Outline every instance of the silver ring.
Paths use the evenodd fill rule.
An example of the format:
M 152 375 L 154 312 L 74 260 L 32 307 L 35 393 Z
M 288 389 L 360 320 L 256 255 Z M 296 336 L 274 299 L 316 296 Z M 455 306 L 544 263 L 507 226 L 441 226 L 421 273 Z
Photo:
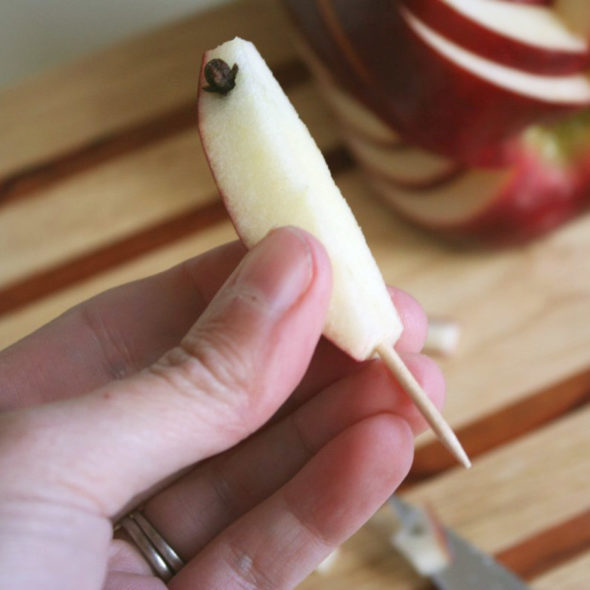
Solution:
M 125 530 L 150 565 L 157 576 L 164 581 L 170 580 L 185 564 L 176 552 L 146 518 L 139 512 L 132 512 L 123 518 L 119 523 L 120 527 Z

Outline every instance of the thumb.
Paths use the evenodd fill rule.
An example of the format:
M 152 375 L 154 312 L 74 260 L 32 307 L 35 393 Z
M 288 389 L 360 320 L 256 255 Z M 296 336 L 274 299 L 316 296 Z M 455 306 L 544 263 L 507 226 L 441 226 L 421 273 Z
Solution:
M 76 501 L 87 501 L 104 514 L 113 515 L 134 496 L 184 467 L 229 448 L 261 426 L 291 393 L 305 372 L 322 330 L 330 294 L 331 278 L 329 261 L 321 245 L 309 235 L 298 229 L 286 228 L 272 232 L 248 254 L 180 344 L 154 365 L 133 378 L 111 384 L 83 397 L 31 409 L 11 416 L 2 439 L 9 440 L 11 430 L 17 429 L 19 443 L 11 444 L 10 459 L 13 485 L 17 485 L 22 476 L 25 482 L 34 474 L 40 488 L 77 495 Z

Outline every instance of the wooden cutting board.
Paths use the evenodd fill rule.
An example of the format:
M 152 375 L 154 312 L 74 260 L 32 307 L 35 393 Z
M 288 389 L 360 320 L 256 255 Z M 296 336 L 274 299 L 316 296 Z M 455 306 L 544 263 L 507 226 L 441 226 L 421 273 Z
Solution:
M 111 286 L 158 271 L 235 237 L 208 172 L 195 129 L 196 78 L 202 51 L 238 34 L 255 42 L 269 62 L 326 155 L 341 188 L 356 213 L 387 280 L 413 293 L 432 315 L 453 317 L 461 326 L 461 342 L 455 357 L 441 361 L 449 385 L 446 415 L 476 462 L 469 473 L 457 467 L 429 433 L 419 440 L 415 464 L 403 492 L 407 499 L 433 506 L 441 520 L 502 561 L 538 589 L 581 590 L 590 586 L 590 267 L 590 217 L 582 218 L 526 247 L 498 252 L 452 249 L 406 225 L 373 199 L 359 172 L 345 152 L 332 120 L 288 38 L 288 23 L 279 6 L 270 0 L 245 0 L 181 21 L 0 93 L 0 346 L 5 347 L 76 303 Z M 392 552 L 372 521 L 345 545 L 330 574 L 315 573 L 301 585 L 307 590 L 323 588 L 346 589 L 424 588 L 423 583 Z

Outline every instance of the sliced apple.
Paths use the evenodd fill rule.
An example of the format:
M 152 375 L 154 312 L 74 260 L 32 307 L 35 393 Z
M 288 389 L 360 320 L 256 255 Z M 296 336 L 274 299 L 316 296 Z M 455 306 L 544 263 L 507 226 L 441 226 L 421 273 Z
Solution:
M 302 39 L 297 42 L 298 49 L 313 72 L 317 80 L 320 91 L 336 117 L 343 128 L 353 135 L 365 137 L 369 141 L 386 146 L 396 146 L 402 142 L 399 134 L 382 120 L 371 110 L 338 85 L 327 70 Z
M 496 62 L 513 68 L 546 75 L 560 75 L 580 72 L 587 67 L 590 61 L 590 51 L 586 37 L 578 34 L 568 28 L 550 7 L 493 0 L 402 0 L 403 4 L 432 29 L 465 49 Z
M 425 43 L 436 51 L 442 56 L 469 72 L 499 87 L 517 94 L 549 103 L 588 106 L 590 102 L 590 82 L 586 75 L 560 76 L 541 76 L 533 75 L 511 68 L 500 65 L 495 62 L 485 59 L 469 51 L 440 35 L 409 11 L 402 9 L 402 15 L 411 28 Z
M 513 171 L 490 169 L 470 169 L 459 177 L 434 188 L 418 191 L 404 189 L 381 178 L 371 178 L 371 183 L 379 193 L 403 215 L 420 222 L 428 227 L 447 227 L 463 224 L 477 217 L 498 199 L 508 185 Z
M 568 220 L 590 206 L 590 192 L 586 188 L 590 180 L 590 145 L 587 149 L 587 155 L 570 164 L 552 163 L 540 154 L 530 151 L 521 153 L 519 162 L 508 169 L 501 170 L 472 169 L 443 185 L 433 189 L 420 191 L 409 191 L 377 178 L 369 178 L 377 195 L 395 208 L 402 216 L 419 225 L 449 238 L 453 241 L 466 241 L 495 246 L 503 246 L 522 243 L 538 236 Z
M 509 162 L 514 154 L 509 138 L 525 128 L 530 123 L 555 119 L 567 113 L 586 108 L 590 105 L 590 82 L 586 75 L 555 76 L 541 76 L 527 73 L 500 65 L 472 53 L 444 38 L 405 8 L 400 8 L 401 15 L 412 32 L 425 46 L 414 46 L 414 58 L 420 58 L 422 76 L 421 81 L 425 88 L 422 92 L 414 84 L 409 94 L 417 106 L 409 119 L 408 102 L 400 100 L 397 105 L 414 129 L 406 134 L 428 141 L 445 154 L 474 164 L 495 165 Z M 427 94 L 437 107 L 429 107 L 438 115 L 430 126 L 419 120 L 417 115 L 433 119 L 426 106 Z M 406 51 L 412 54 L 412 39 L 406 39 Z M 429 56 L 425 49 L 433 51 Z M 431 138 L 425 137 L 430 132 Z
M 378 356 L 390 367 L 437 433 L 463 464 L 469 465 L 469 461 L 453 433 L 395 352 L 393 346 L 400 336 L 402 325 L 380 272 L 354 216 L 333 180 L 322 154 L 273 75 L 253 45 L 240 39 L 235 39 L 205 53 L 200 77 L 198 101 L 198 124 L 203 146 L 212 171 L 236 230 L 247 246 L 256 245 L 271 229 L 285 225 L 296 225 L 314 234 L 324 245 L 331 259 L 333 272 L 333 290 L 325 327 L 325 335 L 355 359 L 363 360 Z
M 404 3 L 376 3 L 367 11 L 365 3 L 334 0 L 319 3 L 303 0 L 285 0 L 295 18 L 305 27 L 308 9 L 315 13 L 315 20 L 323 19 L 322 39 L 315 38 L 320 26 L 314 20 L 313 29 L 303 29 L 315 52 L 342 87 L 373 111 L 384 122 L 399 133 L 403 140 L 460 162 L 474 166 L 505 165 L 514 157 L 514 139 L 528 126 L 535 123 L 552 121 L 590 106 L 590 83 L 586 75 L 542 76 L 503 66 L 465 49 L 438 33 L 405 7 Z
M 346 134 L 345 138 L 349 147 L 359 162 L 370 174 L 382 177 L 401 187 L 413 188 L 417 189 L 430 187 L 443 183 L 458 172 L 463 167 L 453 161 L 433 153 L 405 144 L 394 146 L 386 146 L 371 142 L 361 136 Z

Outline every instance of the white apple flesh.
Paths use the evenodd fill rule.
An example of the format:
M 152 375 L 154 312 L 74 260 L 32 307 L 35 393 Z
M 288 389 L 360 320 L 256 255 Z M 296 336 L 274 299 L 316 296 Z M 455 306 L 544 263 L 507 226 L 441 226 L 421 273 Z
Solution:
M 205 53 L 199 84 L 198 123 L 203 147 L 226 207 L 239 235 L 247 246 L 255 246 L 271 229 L 286 225 L 295 225 L 310 232 L 324 244 L 332 264 L 333 287 L 324 334 L 356 360 L 365 360 L 379 355 L 389 366 L 446 445 L 465 466 L 471 464 L 454 434 L 392 348 L 402 332 L 402 325 L 377 265 L 354 216 L 335 183 L 320 151 L 306 127 L 255 47 L 249 42 L 237 38 Z M 236 65 L 235 85 L 218 93 L 203 91 L 212 87 L 211 60 L 220 60 L 227 70 Z
M 199 128 L 204 148 L 227 209 L 242 240 L 249 248 L 261 240 L 271 229 L 287 225 L 294 225 L 305 229 L 317 237 L 325 246 L 332 262 L 334 282 L 332 299 L 325 328 L 325 335 L 356 360 L 364 360 L 374 355 L 377 346 L 384 343 L 393 346 L 401 334 L 401 322 L 388 294 L 385 283 L 351 211 L 334 182 L 322 155 L 288 99 L 252 44 L 238 39 L 223 45 L 205 56 L 206 63 L 213 57 L 239 66 L 239 85 L 225 96 L 204 92 L 199 95 Z
M 298 50 L 304 57 L 306 62 L 319 82 L 319 89 L 343 129 L 353 136 L 365 137 L 370 142 L 391 147 L 399 145 L 402 141 L 398 133 L 389 125 L 382 120 L 369 108 L 339 86 L 325 67 L 309 48 L 303 40 L 299 39 L 297 43 Z
M 494 0 L 434 0 L 448 5 L 468 18 L 489 29 L 509 38 L 543 48 L 558 51 L 587 52 L 586 39 L 573 34 L 561 25 L 552 10 L 544 6 L 537 6 L 529 4 L 505 3 Z
M 404 5 L 429 26 L 455 43 L 481 56 L 510 67 L 540 74 L 564 74 L 580 72 L 589 65 L 590 53 L 586 37 L 570 30 L 551 7 L 492 0 L 401 0 Z
M 474 75 L 496 86 L 514 94 L 548 103 L 563 104 L 586 106 L 590 105 L 590 82 L 586 75 L 580 74 L 565 76 L 542 76 L 529 73 L 502 65 L 477 55 L 442 36 L 409 11 L 401 8 L 402 15 L 414 33 L 430 47 L 446 59 Z
M 590 107 L 590 82 L 586 73 L 547 74 L 534 73 L 497 61 L 502 49 L 485 57 L 450 36 L 445 36 L 408 7 L 415 6 L 413 0 L 371 3 L 371 10 L 367 9 L 366 3 L 335 0 L 320 3 L 312 0 L 283 0 L 316 57 L 322 62 L 334 81 L 409 143 L 467 165 L 476 166 L 500 166 L 510 164 L 514 156 L 514 140 L 530 125 L 551 122 Z M 496 0 L 498 4 L 508 7 L 526 8 L 520 3 Z M 525 44 L 486 28 L 489 33 L 514 43 Z M 482 5 L 485 0 L 472 0 L 473 4 Z M 541 51 L 529 44 L 535 52 Z
M 345 138 L 350 149 L 358 161 L 369 174 L 389 180 L 401 187 L 414 188 L 425 188 L 437 185 L 456 175 L 462 166 L 451 160 L 405 143 L 392 146 L 384 146 L 370 141 L 359 135 L 345 134 Z

